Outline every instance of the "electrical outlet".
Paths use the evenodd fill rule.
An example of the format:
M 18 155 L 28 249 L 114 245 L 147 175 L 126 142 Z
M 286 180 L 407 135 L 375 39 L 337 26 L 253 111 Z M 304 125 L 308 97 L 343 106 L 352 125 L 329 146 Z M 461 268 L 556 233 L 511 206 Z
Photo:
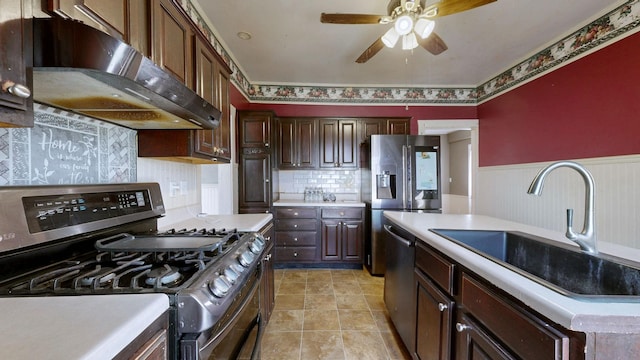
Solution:
M 180 184 L 177 182 L 173 182 L 173 181 L 169 183 L 169 196 L 171 197 L 175 197 L 180 191 Z

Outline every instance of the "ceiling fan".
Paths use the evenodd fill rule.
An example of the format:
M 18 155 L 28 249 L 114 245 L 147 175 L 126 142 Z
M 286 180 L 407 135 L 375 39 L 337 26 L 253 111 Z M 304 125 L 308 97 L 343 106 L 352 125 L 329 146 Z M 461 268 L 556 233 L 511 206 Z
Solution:
M 436 56 L 446 50 L 447 46 L 441 38 L 433 31 L 435 24 L 432 19 L 449 15 L 479 7 L 497 0 L 390 0 L 387 10 L 388 15 L 350 14 L 332 13 L 321 13 L 321 23 L 344 24 L 394 24 L 383 36 L 379 38 L 361 54 L 355 62 L 364 63 L 373 57 L 385 46 L 393 48 L 401 37 L 402 39 L 402 48 L 406 50 L 415 48 L 419 45 Z

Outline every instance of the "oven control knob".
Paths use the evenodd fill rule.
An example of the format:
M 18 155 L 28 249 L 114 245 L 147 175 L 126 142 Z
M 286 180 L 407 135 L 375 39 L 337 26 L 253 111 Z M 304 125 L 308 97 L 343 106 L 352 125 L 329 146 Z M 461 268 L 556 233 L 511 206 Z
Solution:
M 261 246 L 264 246 L 266 242 L 263 236 L 259 233 L 255 233 L 253 239 L 254 237 L 254 242 L 258 242 Z
M 249 267 L 254 259 L 255 259 L 255 255 L 252 252 L 248 251 L 244 251 L 238 258 L 239 263 L 243 266 L 245 267 Z
M 224 275 L 228 281 L 232 284 L 234 284 L 238 278 L 240 274 L 235 270 L 234 270 L 232 266 L 230 266 L 224 270 Z
M 242 266 L 238 263 L 233 263 L 228 267 L 233 270 L 238 274 L 240 274 L 244 272 L 245 271 L 245 267 Z
M 221 298 L 225 296 L 228 292 L 231 287 L 231 284 L 222 276 L 218 276 L 218 277 L 211 282 L 210 281 L 209 287 L 212 292 L 216 297 Z
M 259 242 L 260 241 L 255 240 L 249 244 L 249 248 L 251 252 L 257 255 L 258 254 L 259 254 L 264 247 L 264 244 Z

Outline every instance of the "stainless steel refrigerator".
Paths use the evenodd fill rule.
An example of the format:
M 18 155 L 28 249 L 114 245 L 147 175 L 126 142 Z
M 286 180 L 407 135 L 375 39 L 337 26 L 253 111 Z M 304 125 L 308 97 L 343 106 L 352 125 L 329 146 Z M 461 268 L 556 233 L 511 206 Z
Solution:
M 441 212 L 440 146 L 440 136 L 412 135 L 372 135 L 370 142 L 362 145 L 361 154 L 364 158 L 361 165 L 362 184 L 361 195 L 367 207 L 366 212 L 367 227 L 365 235 L 365 266 L 372 275 L 385 275 L 385 238 L 382 226 L 383 220 L 382 213 L 386 210 L 426 212 Z

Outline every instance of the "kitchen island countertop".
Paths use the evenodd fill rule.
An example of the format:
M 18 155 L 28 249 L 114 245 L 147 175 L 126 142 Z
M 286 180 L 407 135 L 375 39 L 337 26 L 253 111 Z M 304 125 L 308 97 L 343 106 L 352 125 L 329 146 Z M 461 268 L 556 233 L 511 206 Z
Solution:
M 640 333 L 640 300 L 622 301 L 592 301 L 564 296 L 463 247 L 430 231 L 431 228 L 453 229 L 509 230 L 524 232 L 569 244 L 575 244 L 566 239 L 562 233 L 527 225 L 480 215 L 427 214 L 385 211 L 384 216 L 412 233 L 421 240 L 435 248 L 545 316 L 570 330 L 592 333 Z M 638 258 L 639 250 L 599 241 L 598 245 L 600 252 L 633 260 Z
M 0 306 L 3 310 L 0 314 L 0 331 L 3 335 L 0 339 L 0 359 L 111 359 L 128 345 L 169 308 L 169 298 L 164 294 L 129 294 L 125 295 L 50 296 L 44 297 L 24 297 L 0 298 Z
M 275 207 L 365 207 L 365 203 L 363 202 L 352 200 L 339 200 L 334 202 L 326 201 L 308 201 L 292 199 L 285 200 L 279 200 L 274 202 L 273 205 Z

